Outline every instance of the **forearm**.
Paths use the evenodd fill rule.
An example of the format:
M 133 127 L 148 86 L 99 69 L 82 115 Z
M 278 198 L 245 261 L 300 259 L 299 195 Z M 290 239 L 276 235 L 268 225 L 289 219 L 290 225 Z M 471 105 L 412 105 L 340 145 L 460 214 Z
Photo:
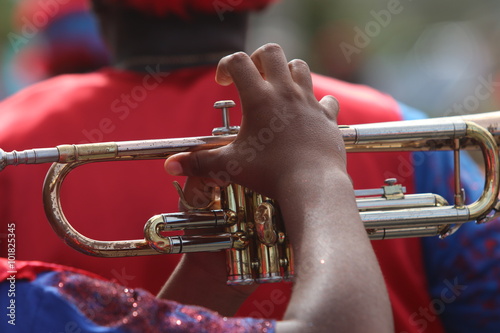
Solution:
M 202 306 L 218 312 L 224 316 L 233 316 L 249 295 L 255 290 L 256 286 L 247 286 L 235 287 L 226 285 L 226 273 L 225 252 L 214 252 L 212 253 L 196 253 L 186 254 L 181 261 L 174 272 L 158 295 L 158 298 L 173 300 L 185 304 Z M 207 262 L 211 267 L 205 267 Z M 217 276 L 212 273 L 217 271 Z
M 300 187 L 301 195 L 290 194 L 298 189 L 286 188 L 286 184 L 297 184 L 297 182 L 285 181 L 282 190 L 286 199 L 280 201 L 287 224 L 287 230 L 294 248 L 297 268 L 297 277 L 292 296 L 284 321 L 278 324 L 278 331 L 353 332 L 385 332 L 392 331 L 392 317 L 390 305 L 381 272 L 356 207 L 349 178 L 344 172 L 327 170 L 323 175 L 293 175 L 302 178 L 302 183 L 308 185 Z

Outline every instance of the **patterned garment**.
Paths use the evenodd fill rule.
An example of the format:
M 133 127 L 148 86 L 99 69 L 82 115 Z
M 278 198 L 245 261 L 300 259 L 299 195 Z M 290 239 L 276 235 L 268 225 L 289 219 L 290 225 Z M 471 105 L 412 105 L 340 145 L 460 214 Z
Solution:
M 143 332 L 250 332 L 274 333 L 274 321 L 249 318 L 228 318 L 201 307 L 184 305 L 171 301 L 158 299 L 150 293 L 141 289 L 130 289 L 84 272 L 60 266 L 24 262 L 15 274 L 9 272 L 7 260 L 1 259 L 0 276 L 3 281 L 0 285 L 0 294 L 9 296 L 2 297 L 0 303 L 2 309 L 7 309 L 8 316 L 0 321 L 0 332 L 104 332 L 108 333 Z

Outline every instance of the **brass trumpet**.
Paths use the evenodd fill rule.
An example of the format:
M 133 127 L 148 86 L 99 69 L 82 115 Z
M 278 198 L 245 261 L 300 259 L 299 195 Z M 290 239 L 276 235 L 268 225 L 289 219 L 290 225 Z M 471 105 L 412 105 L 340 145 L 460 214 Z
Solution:
M 64 179 L 74 168 L 93 162 L 150 159 L 163 159 L 175 153 L 217 148 L 232 143 L 239 128 L 229 125 L 228 108 L 235 104 L 231 101 L 216 102 L 215 107 L 222 109 L 224 126 L 213 130 L 213 136 L 188 138 L 114 142 L 76 145 L 62 145 L 56 147 L 7 152 L 0 150 L 0 171 L 8 165 L 53 163 L 46 177 L 43 188 L 44 208 L 50 224 L 58 236 L 74 249 L 92 256 L 113 257 L 225 250 L 227 254 L 228 284 L 244 284 L 274 282 L 292 279 L 294 274 L 293 256 L 276 202 L 237 184 L 218 189 L 217 199 L 209 207 L 153 216 L 145 223 L 143 239 L 111 241 L 101 241 L 88 238 L 74 229 L 64 215 L 60 202 L 60 192 Z M 497 198 L 499 190 L 499 166 L 498 147 L 500 132 L 498 126 L 500 112 L 434 119 L 340 126 L 347 152 L 410 151 L 450 150 L 454 152 L 455 174 L 455 202 L 450 204 L 438 194 L 405 194 L 405 188 L 390 178 L 382 188 L 355 191 L 361 218 L 371 239 L 436 236 L 445 237 L 451 234 L 464 223 L 471 221 L 482 223 L 494 217 L 500 208 Z M 460 181 L 459 152 L 463 149 L 481 149 L 485 167 L 485 181 L 483 193 L 476 202 L 465 206 Z M 197 229 L 200 235 L 178 235 L 178 230 Z

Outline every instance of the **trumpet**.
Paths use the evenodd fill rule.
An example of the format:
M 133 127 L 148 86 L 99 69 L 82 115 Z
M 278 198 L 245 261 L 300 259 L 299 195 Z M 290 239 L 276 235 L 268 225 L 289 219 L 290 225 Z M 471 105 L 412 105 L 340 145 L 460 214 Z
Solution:
M 166 213 L 153 216 L 145 224 L 142 238 L 134 240 L 101 241 L 89 238 L 78 232 L 65 217 L 60 201 L 61 188 L 65 178 L 73 169 L 94 162 L 158 159 L 164 159 L 176 153 L 218 148 L 230 144 L 236 137 L 239 128 L 229 124 L 229 108 L 235 105 L 233 101 L 218 101 L 214 106 L 222 111 L 223 127 L 214 129 L 211 136 L 201 137 L 64 145 L 55 147 L 6 152 L 0 149 L 0 171 L 9 165 L 53 163 L 46 176 L 42 192 L 46 216 L 53 230 L 66 244 L 87 255 L 103 257 L 115 257 L 226 250 L 228 285 L 242 285 L 293 280 L 294 260 L 277 202 L 236 184 L 232 184 L 216 189 L 215 199 L 208 206 L 200 208 L 190 207 L 186 212 Z M 483 114 L 370 124 L 339 126 L 347 152 L 412 151 L 452 150 L 455 168 L 454 202 L 450 204 L 438 194 L 405 194 L 405 188 L 394 179 L 387 179 L 380 188 L 354 191 L 359 212 L 370 239 L 377 240 L 408 237 L 449 236 L 463 224 L 472 221 L 483 223 L 495 217 L 500 209 L 498 198 L 500 169 L 498 145 L 500 141 L 500 131 L 498 127 L 499 111 Z M 476 202 L 466 205 L 460 182 L 460 152 L 464 150 L 481 150 L 485 167 L 484 191 Z M 179 235 L 179 231 L 195 229 L 196 235 Z M 181 201 L 184 196 L 179 188 Z

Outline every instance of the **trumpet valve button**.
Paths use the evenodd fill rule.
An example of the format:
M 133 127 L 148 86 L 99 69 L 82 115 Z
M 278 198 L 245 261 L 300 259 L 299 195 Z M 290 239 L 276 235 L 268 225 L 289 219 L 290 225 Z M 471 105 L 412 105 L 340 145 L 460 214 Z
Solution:
M 223 135 L 238 134 L 240 126 L 230 126 L 229 113 L 229 109 L 236 105 L 234 101 L 230 100 L 221 100 L 223 101 L 218 101 L 214 103 L 214 108 L 222 110 L 222 119 L 223 127 L 214 128 L 211 135 Z
M 397 183 L 397 179 L 395 178 L 389 178 L 387 179 L 383 182 L 387 185 L 392 186 L 390 185 L 395 185 Z
M 222 100 L 214 103 L 214 108 L 218 109 L 229 108 L 236 106 L 236 103 L 232 100 Z

